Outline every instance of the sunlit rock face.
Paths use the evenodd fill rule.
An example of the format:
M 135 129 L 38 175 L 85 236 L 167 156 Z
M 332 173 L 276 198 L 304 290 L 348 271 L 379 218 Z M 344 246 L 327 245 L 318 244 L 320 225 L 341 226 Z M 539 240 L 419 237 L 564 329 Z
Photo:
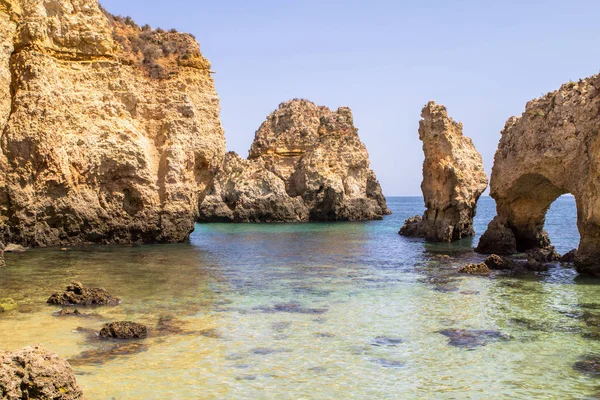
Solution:
M 379 184 L 374 173 L 371 169 L 367 149 L 360 140 L 349 108 L 342 107 L 334 111 L 305 100 L 296 99 L 281 104 L 258 129 L 247 160 L 242 160 L 236 155 L 230 154 L 217 174 L 210 194 L 205 200 L 200 210 L 200 221 L 268 222 L 361 220 L 380 219 L 389 212 Z
M 487 187 L 488 183 L 481 156 L 475 148 L 471 139 L 462 134 L 463 125 L 449 117 L 446 108 L 431 101 L 423 109 L 419 130 L 419 136 L 422 142 L 425 156 L 423 167 L 423 181 L 421 186 L 425 202 L 426 210 L 422 218 L 418 216 L 407 220 L 400 231 L 401 235 L 412 237 L 422 237 L 435 242 L 450 242 L 474 235 L 473 223 L 478 199 Z
M 0 163 L 0 215 L 5 242 L 36 246 L 90 243 L 173 242 L 185 240 L 192 230 L 199 206 L 225 153 L 225 140 L 219 117 L 219 102 L 210 73 L 210 65 L 200 52 L 198 44 L 191 35 L 140 28 L 129 20 L 114 17 L 102 10 L 96 0 L 0 0 L 0 125 L 2 129 Z
M 546 213 L 553 201 L 562 194 L 570 193 L 575 196 L 578 214 L 578 226 L 581 238 L 575 262 L 579 271 L 600 275 L 600 113 L 600 74 L 586 79 L 566 84 L 556 91 L 529 102 L 521 117 L 511 117 L 505 125 L 495 159 L 491 181 L 491 195 L 497 203 L 497 215 L 480 241 L 478 251 L 485 253 L 500 253 L 505 254 L 525 251 L 534 248 L 543 248 L 550 244 L 547 234 L 543 229 Z

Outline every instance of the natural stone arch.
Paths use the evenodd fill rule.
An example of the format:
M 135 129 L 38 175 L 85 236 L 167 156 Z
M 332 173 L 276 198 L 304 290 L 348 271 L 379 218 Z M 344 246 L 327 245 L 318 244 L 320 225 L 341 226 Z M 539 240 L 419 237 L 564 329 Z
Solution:
M 477 250 L 483 253 L 509 254 L 547 246 L 551 243 L 543 228 L 547 211 L 556 198 L 565 193 L 573 194 L 576 200 L 578 229 L 581 237 L 576 259 L 577 271 L 600 275 L 600 171 L 600 74 L 578 82 L 565 84 L 558 90 L 528 103 L 521 118 L 512 117 L 505 126 L 496 155 L 491 180 L 491 195 L 497 202 L 497 215 L 482 237 Z

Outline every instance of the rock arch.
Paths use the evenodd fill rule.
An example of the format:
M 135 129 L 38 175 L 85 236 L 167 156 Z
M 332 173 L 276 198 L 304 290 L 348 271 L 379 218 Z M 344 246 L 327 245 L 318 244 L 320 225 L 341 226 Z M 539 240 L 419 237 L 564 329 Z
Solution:
M 491 177 L 491 195 L 497 202 L 497 215 L 481 239 L 477 250 L 482 253 L 492 253 L 509 254 L 548 246 L 550 242 L 547 234 L 543 229 L 546 213 L 553 202 L 562 194 L 570 193 L 574 195 L 577 203 L 577 223 L 581 238 L 576 259 L 577 271 L 600 275 L 600 75 L 596 75 L 576 83 L 572 82 L 562 86 L 559 90 L 529 102 L 523 115 L 519 118 L 511 117 L 503 130 Z

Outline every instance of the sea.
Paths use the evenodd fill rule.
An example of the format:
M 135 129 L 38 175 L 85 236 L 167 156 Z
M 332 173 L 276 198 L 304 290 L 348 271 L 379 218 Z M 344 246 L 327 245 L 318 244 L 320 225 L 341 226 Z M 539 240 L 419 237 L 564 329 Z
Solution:
M 198 224 L 188 243 L 169 245 L 95 246 L 67 249 L 32 249 L 22 254 L 6 254 L 7 267 L 0 269 L 0 297 L 16 300 L 18 309 L 0 314 L 0 350 L 11 351 L 30 345 L 41 345 L 69 360 L 87 399 L 585 399 L 600 398 L 600 378 L 586 368 L 600 360 L 600 281 L 579 276 L 572 268 L 558 263 L 545 272 L 514 275 L 467 276 L 456 273 L 462 264 L 484 260 L 472 250 L 495 213 L 495 202 L 487 196 L 480 199 L 475 224 L 477 236 L 452 244 L 431 244 L 397 235 L 404 220 L 425 211 L 422 197 L 392 197 L 387 199 L 393 214 L 380 221 L 339 223 L 267 224 Z M 123 300 L 119 306 L 79 309 L 88 316 L 78 317 L 52 316 L 62 308 L 45 304 L 51 293 L 62 291 L 74 279 L 89 287 L 102 287 Z M 562 254 L 578 246 L 574 197 L 559 197 L 547 213 L 546 228 L 555 247 Z M 148 325 L 149 338 L 135 341 L 101 341 L 96 334 L 106 322 L 132 321 Z

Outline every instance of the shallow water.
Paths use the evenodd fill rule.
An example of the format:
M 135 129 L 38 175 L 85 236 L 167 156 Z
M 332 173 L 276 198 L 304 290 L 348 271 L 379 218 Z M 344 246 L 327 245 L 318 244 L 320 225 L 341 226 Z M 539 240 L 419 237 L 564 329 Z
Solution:
M 423 211 L 422 198 L 390 198 L 389 202 L 394 214 L 383 221 L 359 223 L 278 225 L 198 225 L 188 245 L 90 247 L 62 252 L 56 249 L 42 249 L 7 255 L 7 267 L 0 270 L 0 298 L 11 297 L 20 304 L 19 310 L 0 314 L 0 350 L 14 350 L 30 344 L 40 344 L 71 360 L 88 399 L 245 398 L 295 399 L 300 398 L 594 398 L 600 391 L 599 379 L 573 370 L 573 364 L 586 354 L 600 353 L 600 341 L 586 338 L 598 331 L 580 318 L 584 312 L 600 314 L 600 285 L 595 281 L 577 278 L 573 270 L 557 266 L 546 273 L 517 277 L 482 278 L 456 275 L 456 266 L 479 259 L 471 250 L 472 240 L 450 245 L 431 245 L 396 235 L 403 220 Z M 51 292 L 62 290 L 74 278 L 88 286 L 101 286 L 123 299 L 122 306 L 81 310 L 100 314 L 91 318 L 53 317 L 51 313 L 61 308 L 44 304 Z M 561 254 L 577 246 L 574 199 L 560 197 L 549 212 L 546 228 Z M 149 325 L 151 338 L 116 348 L 116 342 L 100 342 L 77 327 L 97 331 L 105 322 L 124 319 Z M 482 198 L 475 227 L 480 235 L 495 212 L 493 200 Z M 172 324 L 171 331 L 157 327 Z

